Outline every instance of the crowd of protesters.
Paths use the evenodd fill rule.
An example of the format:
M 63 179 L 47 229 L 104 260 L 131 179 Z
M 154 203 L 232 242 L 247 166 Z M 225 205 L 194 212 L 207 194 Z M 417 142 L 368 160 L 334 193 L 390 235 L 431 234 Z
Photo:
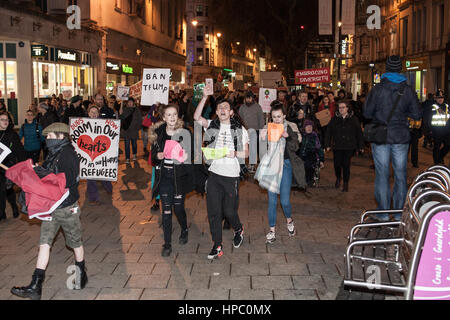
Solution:
M 60 149 L 58 145 L 69 149 L 68 126 L 71 117 L 84 117 L 121 120 L 121 136 L 124 140 L 124 159 L 126 164 L 137 160 L 139 138 L 143 139 L 143 153 L 152 168 L 152 211 L 161 209 L 164 243 L 161 254 L 166 257 L 172 253 L 172 212 L 176 216 L 181 228 L 179 244 L 188 243 L 188 226 L 185 208 L 185 196 L 191 192 L 206 193 L 207 211 L 213 245 L 207 259 L 215 259 L 223 255 L 222 229 L 227 225 L 234 230 L 232 245 L 237 249 L 243 244 L 244 231 L 238 212 L 240 182 L 251 172 L 262 188 L 268 190 L 268 210 L 269 232 L 266 236 L 266 244 L 276 241 L 276 210 L 279 194 L 289 237 L 296 234 L 290 201 L 291 188 L 295 187 L 302 191 L 314 185 L 316 171 L 325 167 L 325 152 L 333 152 L 334 168 L 336 179 L 335 188 L 349 193 L 351 158 L 369 149 L 373 154 L 375 174 L 375 196 L 380 209 L 389 209 L 393 198 L 392 209 L 401 209 L 405 200 L 407 155 L 410 148 L 412 166 L 418 167 L 418 140 L 424 135 L 424 148 L 433 143 L 434 163 L 441 164 L 450 149 L 449 109 L 444 100 L 444 92 L 440 90 L 421 105 L 414 91 L 406 83 L 406 77 L 401 74 L 401 59 L 393 55 L 387 61 L 382 81 L 368 95 L 362 94 L 355 99 L 342 88 L 337 93 L 319 88 L 307 88 L 301 91 L 278 91 L 277 101 L 272 102 L 270 112 L 265 115 L 253 91 L 217 91 L 212 95 L 194 96 L 193 91 L 169 92 L 169 105 L 141 106 L 132 98 L 120 103 L 115 96 L 105 97 L 99 93 L 85 102 L 79 95 L 68 100 L 55 96 L 30 107 L 17 135 L 13 128 L 12 119 L 4 105 L 0 105 L 0 141 L 13 151 L 4 163 L 10 166 L 27 158 L 38 164 L 43 150 L 44 168 Z M 226 148 L 227 154 L 221 158 L 210 159 L 199 166 L 191 161 L 181 162 L 165 157 L 165 146 L 170 139 L 186 147 L 186 141 L 182 138 L 192 134 L 195 122 L 204 128 L 203 145 L 216 152 Z M 15 288 L 13 293 L 23 297 L 39 297 L 46 266 L 51 237 L 40 244 L 45 246 L 40 253 L 43 257 L 29 287 Z M 5 218 L 6 199 L 11 203 L 14 217 L 19 215 L 14 193 L 2 169 L 0 176 L 0 220 Z M 363 137 L 364 127 L 373 121 L 387 124 L 388 135 L 386 142 L 369 144 Z M 91 204 L 99 204 L 97 181 L 88 181 L 88 199 Z M 75 240 L 69 245 L 76 250 L 77 262 L 84 273 L 84 259 L 81 240 Z M 246 164 L 251 153 L 258 153 L 262 142 L 268 143 L 268 151 L 255 163 Z M 389 164 L 391 155 L 396 183 L 392 196 L 389 187 Z M 272 140 L 267 133 L 271 124 L 283 128 L 278 140 Z M 259 132 L 259 144 L 252 145 L 248 134 L 251 129 Z M 72 185 L 70 207 L 78 200 L 77 182 Z M 108 194 L 113 192 L 111 183 L 102 183 Z M 318 113 L 328 112 L 329 119 L 318 118 Z M 87 275 L 83 274 L 82 287 L 87 283 Z

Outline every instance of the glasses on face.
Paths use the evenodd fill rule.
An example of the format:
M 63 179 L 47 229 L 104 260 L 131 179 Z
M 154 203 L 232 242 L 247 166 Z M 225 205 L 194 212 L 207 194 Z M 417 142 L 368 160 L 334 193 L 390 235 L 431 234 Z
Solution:
M 0 121 L 7 122 L 9 122 L 9 119 L 0 119 Z

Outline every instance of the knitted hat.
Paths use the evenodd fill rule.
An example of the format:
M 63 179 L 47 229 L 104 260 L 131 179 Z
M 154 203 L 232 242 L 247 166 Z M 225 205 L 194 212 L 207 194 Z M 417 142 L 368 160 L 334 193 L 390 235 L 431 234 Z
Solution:
M 308 126 L 311 125 L 309 126 L 314 126 L 314 125 L 313 121 L 309 120 L 305 120 L 304 123 L 304 127 L 305 129 L 307 125 Z
M 442 89 L 438 89 L 436 93 L 436 98 L 444 98 L 444 91 Z
M 67 124 L 63 123 L 56 122 L 46 127 L 43 131 L 42 135 L 45 137 L 51 132 L 65 133 L 69 134 L 70 132 L 70 128 Z
M 390 72 L 399 73 L 402 71 L 402 63 L 401 58 L 397 55 L 393 55 L 388 58 L 386 62 L 386 72 Z

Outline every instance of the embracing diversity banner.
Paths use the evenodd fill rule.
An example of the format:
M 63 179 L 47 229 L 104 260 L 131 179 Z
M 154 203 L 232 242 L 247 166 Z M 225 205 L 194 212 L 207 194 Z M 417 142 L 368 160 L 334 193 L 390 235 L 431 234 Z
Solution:
M 72 143 L 80 160 L 80 179 L 91 180 L 117 181 L 118 175 L 119 148 L 120 134 L 120 120 L 106 119 L 76 118 L 70 118 L 70 135 L 72 139 Z

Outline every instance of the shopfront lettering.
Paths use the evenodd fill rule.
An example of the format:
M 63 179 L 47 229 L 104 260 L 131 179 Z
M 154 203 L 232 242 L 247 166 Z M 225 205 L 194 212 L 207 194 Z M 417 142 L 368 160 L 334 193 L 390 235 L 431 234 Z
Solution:
M 69 51 L 65 52 L 64 52 L 59 49 L 58 50 L 58 54 L 57 56 L 58 60 L 62 60 L 73 61 L 73 62 L 77 61 L 77 53 L 73 53 Z
M 107 64 L 107 68 L 109 68 L 114 71 L 118 71 L 120 70 L 119 65 L 120 64 L 116 64 L 109 61 L 107 61 L 106 66 Z
M 128 64 L 123 64 L 122 67 L 122 71 L 125 73 L 129 74 L 133 74 L 133 68 L 127 65 Z

